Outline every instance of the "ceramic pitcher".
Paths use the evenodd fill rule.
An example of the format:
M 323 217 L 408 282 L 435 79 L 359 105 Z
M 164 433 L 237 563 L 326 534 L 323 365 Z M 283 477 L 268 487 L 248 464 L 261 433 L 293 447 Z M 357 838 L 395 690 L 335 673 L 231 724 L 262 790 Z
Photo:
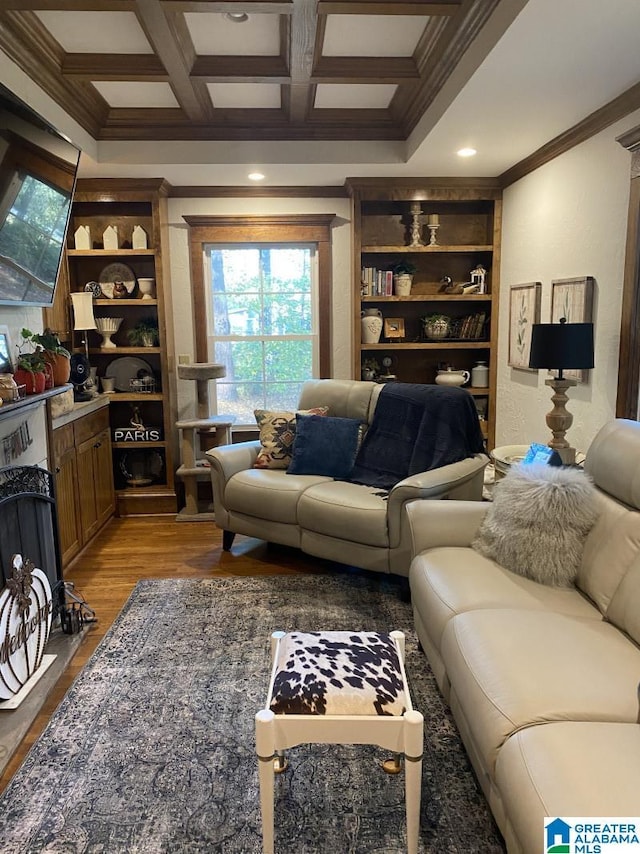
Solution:
M 371 308 L 361 311 L 361 339 L 363 344 L 375 344 L 379 342 L 383 326 L 383 318 L 382 313 L 379 309 Z
M 461 386 L 468 382 L 470 378 L 469 372 L 465 370 L 456 370 L 452 368 L 448 368 L 445 370 L 438 370 L 435 380 L 436 384 L 450 386 Z

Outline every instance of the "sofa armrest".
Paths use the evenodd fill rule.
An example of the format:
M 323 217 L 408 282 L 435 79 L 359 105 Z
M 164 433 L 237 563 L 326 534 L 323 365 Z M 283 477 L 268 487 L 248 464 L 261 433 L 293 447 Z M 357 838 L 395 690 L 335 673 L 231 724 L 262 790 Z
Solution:
M 404 505 L 408 502 L 420 499 L 433 499 L 452 498 L 462 500 L 481 500 L 484 479 L 484 470 L 489 460 L 484 454 L 478 454 L 473 457 L 428 471 L 419 473 L 404 479 L 394 486 L 388 497 L 387 519 L 390 545 L 395 548 L 401 540 L 403 520 L 402 513 Z
M 406 507 L 411 532 L 413 557 L 428 549 L 440 547 L 469 547 L 477 533 L 486 514 L 491 505 L 490 502 L 472 501 L 441 501 L 429 502 L 415 501 Z
M 260 449 L 260 442 L 256 440 L 252 442 L 239 442 L 234 445 L 221 445 L 206 452 L 206 456 L 211 467 L 211 483 L 213 490 L 214 506 L 224 506 L 224 489 L 228 481 L 237 473 L 252 468 Z

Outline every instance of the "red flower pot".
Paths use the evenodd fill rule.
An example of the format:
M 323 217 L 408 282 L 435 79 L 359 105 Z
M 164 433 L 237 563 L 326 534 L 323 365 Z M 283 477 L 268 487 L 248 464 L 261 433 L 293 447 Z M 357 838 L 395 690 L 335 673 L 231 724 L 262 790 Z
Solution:
M 14 374 L 14 380 L 19 385 L 25 385 L 27 394 L 43 393 L 45 389 L 46 378 L 44 372 L 33 372 L 18 368 Z

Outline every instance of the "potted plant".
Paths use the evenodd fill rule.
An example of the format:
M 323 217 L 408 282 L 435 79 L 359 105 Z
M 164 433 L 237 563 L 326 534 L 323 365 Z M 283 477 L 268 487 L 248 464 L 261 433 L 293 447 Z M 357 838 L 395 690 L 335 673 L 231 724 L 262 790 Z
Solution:
M 69 350 L 62 345 L 57 334 L 48 328 L 41 333 L 32 333 L 28 330 L 23 330 L 23 338 L 25 332 L 29 333 L 31 341 L 36 345 L 42 349 L 45 362 L 51 366 L 54 386 L 60 386 L 69 382 L 71 366 Z
M 396 264 L 393 268 L 394 292 L 396 296 L 406 296 L 410 295 L 413 277 L 417 269 L 415 265 L 408 260 L 403 259 Z
M 446 315 L 437 313 L 425 316 L 421 318 L 424 333 L 427 338 L 434 340 L 440 340 L 445 338 L 449 335 L 451 323 L 450 317 Z
M 21 336 L 22 340 L 18 347 L 17 367 L 13 377 L 18 385 L 25 385 L 27 394 L 41 393 L 45 390 L 46 380 L 46 363 L 44 357 L 44 351 L 41 345 L 33 341 L 31 330 L 21 329 Z M 24 352 L 26 346 L 34 348 L 30 351 Z
M 157 320 L 153 317 L 142 318 L 128 333 L 129 342 L 134 346 L 151 347 L 156 346 L 158 339 L 158 327 Z

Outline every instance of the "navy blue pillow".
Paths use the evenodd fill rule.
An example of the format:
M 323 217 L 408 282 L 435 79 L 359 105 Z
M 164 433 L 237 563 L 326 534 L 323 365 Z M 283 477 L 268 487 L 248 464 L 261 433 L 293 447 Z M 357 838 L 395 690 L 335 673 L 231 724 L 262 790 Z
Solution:
M 348 478 L 353 468 L 359 445 L 361 422 L 356 419 L 311 415 L 302 415 L 298 413 L 296 417 L 296 434 L 292 451 L 292 460 L 287 470 L 289 474 L 319 475 L 336 478 Z

